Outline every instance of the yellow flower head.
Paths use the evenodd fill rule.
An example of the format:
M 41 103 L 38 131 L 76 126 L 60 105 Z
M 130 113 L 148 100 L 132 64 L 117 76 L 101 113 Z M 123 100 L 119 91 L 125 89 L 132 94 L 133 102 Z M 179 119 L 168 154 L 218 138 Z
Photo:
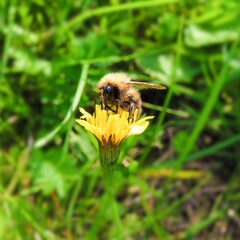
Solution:
M 129 112 L 120 109 L 119 108 L 117 114 L 110 110 L 103 110 L 100 105 L 95 105 L 95 113 L 92 115 L 87 112 L 82 108 L 80 108 L 80 112 L 84 115 L 79 118 L 81 119 L 76 120 L 79 124 L 85 127 L 85 129 L 93 133 L 101 145 L 111 145 L 116 146 L 120 144 L 123 140 L 130 136 L 134 135 L 138 135 L 142 133 L 146 129 L 149 124 L 149 120 L 154 118 L 153 116 L 149 116 L 139 120 L 137 120 L 138 110 L 135 111 L 133 117 L 129 119 Z

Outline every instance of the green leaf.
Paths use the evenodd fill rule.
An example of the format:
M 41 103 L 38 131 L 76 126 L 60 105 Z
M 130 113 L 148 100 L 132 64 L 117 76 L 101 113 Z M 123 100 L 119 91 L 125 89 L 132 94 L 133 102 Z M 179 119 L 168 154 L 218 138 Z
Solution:
M 56 191 L 61 198 L 65 197 L 71 185 L 75 180 L 79 179 L 78 171 L 75 166 L 76 163 L 74 159 L 69 157 L 65 159 L 61 159 L 61 151 L 57 150 L 56 148 L 45 153 L 39 150 L 35 150 L 31 156 L 30 167 L 30 175 L 34 183 L 34 187 L 42 191 L 44 195 L 48 195 L 53 192 Z
M 87 36 L 79 38 L 73 38 L 69 45 L 70 54 L 74 59 L 79 61 L 79 60 L 95 58 L 107 57 L 111 56 L 115 56 L 119 53 L 117 49 L 114 45 L 110 45 L 109 43 L 106 35 L 97 34 L 97 33 L 92 32 L 87 35 Z
M 9 48 L 8 52 L 10 56 L 14 59 L 14 63 L 13 70 L 15 72 L 21 72 L 26 73 L 32 75 L 42 74 L 46 76 L 47 76 L 51 75 L 52 71 L 52 67 L 50 62 L 47 60 L 39 58 L 33 50 L 24 49 L 20 49 L 14 47 L 10 48 Z
M 220 43 L 227 42 L 235 40 L 239 38 L 239 33 L 240 29 L 238 26 L 238 29 L 232 28 L 215 29 L 209 28 L 205 28 L 194 24 L 190 24 L 185 30 L 185 36 L 184 40 L 187 46 L 192 47 L 198 47 L 207 46 Z
M 154 78 L 156 78 L 160 80 L 162 84 L 169 86 L 173 75 L 174 67 L 175 69 L 174 63 L 175 59 L 174 55 L 170 54 L 156 53 L 152 53 L 154 54 L 145 54 L 136 59 L 136 61 L 138 65 L 143 71 L 147 73 Z M 195 74 L 199 71 L 196 67 L 194 61 L 185 59 L 181 61 L 181 65 L 176 69 L 176 81 L 190 82 Z

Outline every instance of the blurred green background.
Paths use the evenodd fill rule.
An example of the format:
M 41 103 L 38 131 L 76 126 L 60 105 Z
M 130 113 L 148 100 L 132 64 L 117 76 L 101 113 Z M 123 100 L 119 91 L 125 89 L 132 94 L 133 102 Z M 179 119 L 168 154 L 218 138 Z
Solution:
M 23 239 L 168 239 L 222 239 L 231 240 L 240 239 L 240 174 L 240 100 L 239 95 L 240 79 L 240 0 L 150 0 L 146 1 L 114 0 L 50 1 L 34 0 L 30 1 L 2 0 L 0 6 L 0 144 L 0 239 L 8 240 Z M 133 80 L 163 84 L 168 87 L 167 91 L 142 91 L 144 114 L 155 116 L 148 129 L 140 136 L 130 138 L 123 142 L 114 189 L 118 217 L 104 202 L 105 194 L 99 160 L 97 143 L 94 137 L 74 121 L 80 116 L 78 110 L 80 106 L 91 112 L 96 100 L 96 87 L 99 79 L 108 72 L 127 72 Z

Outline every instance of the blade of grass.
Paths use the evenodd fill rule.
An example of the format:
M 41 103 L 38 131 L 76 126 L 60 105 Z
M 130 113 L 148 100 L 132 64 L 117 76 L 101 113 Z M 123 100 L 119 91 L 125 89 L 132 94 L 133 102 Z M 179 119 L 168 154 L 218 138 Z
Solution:
M 168 107 L 172 98 L 174 92 L 174 88 L 176 79 L 176 70 L 179 65 L 180 61 L 180 52 L 182 41 L 182 36 L 184 23 L 184 19 L 182 18 L 181 17 L 180 26 L 178 32 L 177 51 L 173 69 L 172 76 L 172 80 L 171 80 L 169 89 L 163 106 L 162 111 L 158 119 L 154 129 L 151 134 L 149 138 L 148 145 L 146 146 L 141 158 L 140 157 L 140 162 L 143 162 L 149 154 L 154 140 L 155 140 L 162 128 L 162 124 L 166 115 Z
M 96 239 L 96 236 L 99 230 L 99 229 L 101 222 L 104 222 L 105 218 L 105 213 L 108 208 L 109 204 L 109 198 L 108 194 L 104 194 L 101 200 L 101 201 L 100 205 L 99 203 L 100 209 L 98 213 L 94 219 L 94 220 L 89 231 L 88 231 L 85 239 Z
M 169 108 L 167 108 L 166 111 L 166 113 L 178 116 L 182 118 L 187 118 L 189 117 L 189 113 L 186 111 L 180 110 L 176 110 Z M 152 104 L 151 103 L 143 102 L 143 107 L 158 111 L 160 112 L 163 111 L 163 107 Z
M 174 166 L 173 164 L 174 170 L 172 173 L 164 183 L 162 189 L 163 187 L 163 192 L 168 191 L 168 187 L 171 182 L 178 171 L 186 161 L 189 153 L 191 152 L 197 139 L 206 123 L 217 99 L 220 92 L 225 82 L 225 79 L 227 72 L 229 64 L 231 58 L 235 52 L 237 46 L 237 42 L 235 42 L 232 46 L 230 52 L 227 56 L 226 60 L 220 72 L 219 76 L 215 82 L 212 87 L 212 90 L 208 99 L 205 104 L 198 120 L 193 130 L 188 139 L 188 141 L 186 141 L 185 147 L 182 151 L 180 157 L 175 161 L 174 162 Z M 164 201 L 164 194 L 163 194 L 159 202 Z
M 213 108 L 224 85 L 226 77 L 228 73 L 228 69 L 230 61 L 234 53 L 235 53 L 238 42 L 235 42 L 232 47 L 230 51 L 220 72 L 220 73 L 212 87 L 212 89 L 210 95 L 205 104 L 197 122 L 195 126 L 186 143 L 185 147 L 181 153 L 181 154 L 178 160 L 179 165 L 183 165 L 182 164 L 185 160 L 187 156 L 192 150 L 196 141 L 202 130 L 205 125 L 209 119 L 209 116 Z
M 88 72 L 89 66 L 90 65 L 86 64 L 84 66 L 83 64 L 81 75 L 79 80 L 78 83 L 77 89 L 71 106 L 70 106 L 68 111 L 65 117 L 61 123 L 53 130 L 45 136 L 36 141 L 34 145 L 34 148 L 39 148 L 44 146 L 53 139 L 53 138 L 61 129 L 66 123 L 68 123 L 71 118 L 72 114 L 74 113 L 78 106 L 86 83 Z
M 145 229 L 146 231 L 148 227 L 149 228 L 153 231 L 154 231 L 158 239 L 163 239 L 167 240 L 169 239 L 169 235 L 165 229 L 164 231 L 164 227 L 160 226 L 158 221 L 155 220 L 155 215 L 153 211 L 149 209 L 149 202 L 148 202 L 146 197 L 144 196 L 148 193 L 145 192 L 144 194 L 141 194 L 141 202 L 145 212 L 146 216 L 146 225 Z
M 52 232 L 51 232 L 48 230 L 43 229 L 43 226 L 37 222 L 35 220 L 32 216 L 32 214 L 31 214 L 24 209 L 21 209 L 21 214 L 28 223 L 40 234 L 42 238 L 47 240 L 48 239 L 61 239 L 59 238 Z
M 185 163 L 196 160 L 198 158 L 202 158 L 218 152 L 238 142 L 240 142 L 240 134 L 237 135 L 232 137 L 228 139 L 218 143 L 212 146 L 196 152 L 191 154 L 185 159 L 183 163 Z M 160 169 L 170 167 L 174 167 L 176 163 L 178 160 L 178 158 L 174 159 L 171 159 L 166 162 L 154 166 L 150 168 L 144 168 L 147 169 Z
M 7 28 L 8 30 L 5 38 L 2 55 L 0 73 L 0 83 L 3 84 L 3 83 L 8 86 L 8 83 L 4 77 L 5 68 L 6 68 L 8 60 L 8 54 L 7 52 L 9 48 L 11 42 L 12 36 L 12 30 L 14 22 L 16 11 L 17 0 L 10 1 L 11 4 L 8 9 L 8 13 L 7 14 L 8 18 L 7 20 L 8 24 Z M 10 92 L 10 87 L 9 90 Z
M 86 176 L 88 171 L 89 172 L 90 171 L 90 167 L 92 164 L 91 160 L 82 165 L 79 173 L 80 177 L 81 176 L 72 191 L 71 199 L 70 197 L 69 202 L 66 213 L 67 225 L 70 232 L 71 228 L 74 228 L 74 226 L 72 226 L 72 217 L 74 213 L 76 205 L 77 205 L 79 198 L 80 191 L 82 190 L 83 180 Z M 91 181 L 86 190 L 85 196 L 86 200 L 92 192 L 95 186 L 95 184 L 99 177 L 99 174 L 94 174 L 96 175 L 92 175 L 90 181 Z
M 195 193 L 210 181 L 212 177 L 210 176 L 212 175 L 208 175 L 208 176 L 202 179 L 202 181 L 201 181 L 188 192 L 182 196 L 183 197 L 177 199 L 175 202 L 165 209 L 162 209 L 161 213 L 160 214 L 156 216 L 156 220 L 161 220 L 167 217 L 176 209 L 183 203 L 188 199 L 193 196 L 194 192 Z M 159 204 L 159 205 L 161 209 L 161 204 Z
M 185 234 L 185 238 L 183 239 L 192 239 L 192 237 L 198 233 L 202 230 L 203 230 L 208 226 L 215 222 L 215 221 L 224 217 L 224 212 L 220 210 L 219 210 L 214 213 L 210 215 L 206 218 L 205 218 L 201 221 L 196 224 L 193 225 L 189 228 L 187 230 Z
M 28 162 L 29 156 L 30 155 L 33 143 L 33 139 L 32 135 L 29 135 L 27 143 L 26 149 L 24 149 L 20 155 L 18 160 L 17 163 L 16 170 L 15 170 L 10 182 L 9 183 L 5 191 L 5 195 L 7 196 L 12 194 L 14 191 L 26 167 Z
M 155 0 L 151 1 L 147 1 L 129 2 L 116 5 L 106 6 L 98 8 L 83 12 L 83 13 L 77 16 L 65 24 L 61 29 L 62 33 L 66 31 L 68 31 L 75 26 L 79 26 L 84 20 L 91 18 L 95 16 L 102 16 L 105 14 L 109 14 L 111 13 L 123 11 L 137 9 L 154 7 L 160 5 L 168 4 L 177 2 L 180 0 Z M 55 27 L 46 32 L 42 35 L 42 38 L 48 38 L 54 35 L 59 31 L 59 27 Z

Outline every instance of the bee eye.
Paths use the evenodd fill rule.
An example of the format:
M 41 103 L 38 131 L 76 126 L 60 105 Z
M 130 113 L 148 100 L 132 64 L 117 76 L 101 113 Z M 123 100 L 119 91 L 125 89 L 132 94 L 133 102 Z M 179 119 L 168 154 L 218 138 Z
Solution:
M 111 94 L 112 90 L 110 86 L 108 86 L 104 88 L 104 93 L 107 94 Z

